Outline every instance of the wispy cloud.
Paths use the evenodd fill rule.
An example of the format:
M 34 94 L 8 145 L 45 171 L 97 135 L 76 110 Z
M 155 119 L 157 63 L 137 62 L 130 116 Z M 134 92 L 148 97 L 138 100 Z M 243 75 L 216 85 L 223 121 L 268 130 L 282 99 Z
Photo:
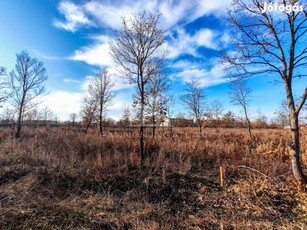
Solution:
M 189 54 L 193 56 L 201 56 L 197 53 L 197 49 L 200 47 L 205 47 L 210 49 L 214 49 L 214 50 L 218 48 L 217 40 L 216 38 L 220 35 L 215 31 L 211 30 L 207 28 L 204 28 L 198 31 L 196 34 L 192 35 L 187 34 L 182 28 L 178 28 L 175 32 L 176 36 L 170 36 L 167 42 L 167 47 L 166 47 L 170 52 L 168 58 L 174 58 L 181 54 Z
M 102 35 L 102 36 L 93 38 L 94 44 L 88 46 L 82 47 L 74 52 L 74 53 L 70 58 L 71 60 L 82 61 L 87 63 L 87 64 L 99 66 L 112 66 L 113 64 L 113 60 L 110 54 L 108 42 L 109 38 L 107 36 Z
M 184 82 L 189 82 L 193 80 L 196 80 L 200 82 L 201 86 L 206 87 L 208 87 L 220 84 L 229 81 L 225 72 L 224 71 L 224 66 L 216 61 L 217 60 L 214 60 L 210 62 L 211 68 L 207 69 L 200 67 L 203 65 L 198 65 L 192 62 L 188 61 L 180 61 L 179 63 L 175 63 L 174 66 L 177 68 L 181 68 L 181 70 L 177 72 L 178 73 L 172 75 L 172 78 L 177 79 L 175 78 L 180 79 Z
M 160 23 L 163 29 L 170 29 L 175 25 L 188 23 L 204 15 L 213 13 L 220 14 L 224 12 L 227 7 L 231 2 L 231 0 L 217 0 L 213 1 L 209 0 L 196 1 L 176 0 L 167 1 L 159 0 L 141 0 L 137 1 L 133 0 L 115 1 L 102 1 L 94 0 L 81 4 L 75 4 L 66 0 L 60 3 L 59 7 L 59 11 L 66 17 L 64 22 L 56 20 L 54 24 L 56 26 L 71 31 L 75 31 L 78 27 L 92 25 L 94 21 L 99 23 L 103 26 L 113 28 L 118 28 L 121 24 L 121 17 L 124 16 L 128 17 L 134 12 L 138 12 L 142 10 L 161 13 L 161 19 Z M 88 19 L 93 17 L 93 20 Z
M 45 54 L 40 51 L 36 50 L 33 50 L 34 53 L 41 58 L 45 60 L 59 60 L 66 59 L 66 57 L 54 56 L 49 55 Z
M 74 79 L 69 78 L 65 78 L 62 80 L 66 83 L 74 83 L 78 84 L 82 83 L 82 81 Z
M 59 28 L 73 32 L 75 32 L 79 27 L 93 25 L 93 22 L 89 20 L 89 19 L 86 15 L 82 6 L 80 6 L 68 1 L 62 1 L 59 5 L 58 10 L 64 15 L 65 19 L 65 21 L 56 20 L 55 19 L 53 24 L 58 28 Z

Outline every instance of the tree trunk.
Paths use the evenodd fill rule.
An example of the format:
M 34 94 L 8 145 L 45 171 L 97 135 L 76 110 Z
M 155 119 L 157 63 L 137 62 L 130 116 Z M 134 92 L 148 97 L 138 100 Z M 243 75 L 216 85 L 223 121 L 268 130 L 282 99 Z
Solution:
M 247 118 L 248 127 L 248 131 L 250 139 L 252 139 L 251 126 L 250 120 L 248 119 Z
M 202 135 L 202 126 L 203 125 L 199 124 L 199 128 L 200 138 Z
M 85 133 L 87 133 L 91 123 L 91 121 L 88 121 L 86 125 Z
M 140 140 L 140 149 L 141 161 L 141 165 L 144 165 L 145 158 L 144 147 L 144 103 L 143 94 L 142 96 L 141 103 L 140 120 L 140 135 L 139 133 L 140 137 L 139 136 Z
M 102 117 L 103 109 L 103 105 L 102 100 L 104 99 L 99 99 L 101 100 L 100 104 L 99 117 L 99 127 L 100 135 L 104 134 L 103 133 L 103 126 L 102 122 L 104 121 L 102 121 L 103 115 Z
M 291 163 L 293 175 L 294 177 L 300 184 L 305 185 L 307 181 L 302 169 L 302 164 L 300 154 L 300 146 L 299 125 L 299 115 L 296 111 L 295 108 L 295 103 L 293 97 L 291 85 L 291 81 L 285 81 L 285 86 L 289 111 L 290 122 L 291 132 L 292 141 L 291 150 Z
M 24 99 L 23 98 L 19 109 L 18 117 L 17 126 L 17 130 L 15 136 L 16 138 L 20 138 L 20 136 L 22 125 L 22 119 L 23 103 Z
M 291 112 L 290 110 L 291 132 L 292 139 L 291 152 L 291 163 L 293 175 L 296 180 L 303 185 L 306 184 L 307 181 L 302 169 L 302 164 L 300 154 L 300 141 L 299 130 L 298 115 L 292 110 Z
M 152 129 L 152 138 L 156 137 L 155 136 L 155 128 L 156 130 L 155 124 L 156 126 L 155 121 L 155 116 L 152 116 L 152 126 L 153 124 Z
M 248 117 L 247 110 L 248 109 L 244 108 L 244 112 L 248 127 L 248 131 L 250 139 L 252 139 L 251 127 L 251 123 Z
M 22 126 L 21 121 L 21 112 L 19 112 L 19 114 L 17 124 L 17 130 L 15 136 L 16 138 L 20 138 L 21 126 Z
M 102 116 L 100 113 L 99 123 L 99 127 L 100 135 L 104 134 L 103 133 L 103 129 L 102 120 Z

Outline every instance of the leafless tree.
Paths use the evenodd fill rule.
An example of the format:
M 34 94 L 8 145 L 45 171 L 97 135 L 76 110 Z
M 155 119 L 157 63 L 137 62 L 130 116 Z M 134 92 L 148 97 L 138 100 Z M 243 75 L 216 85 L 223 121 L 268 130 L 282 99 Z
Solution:
M 85 133 L 87 133 L 91 125 L 96 119 L 96 113 L 98 105 L 97 101 L 87 94 L 85 94 L 82 100 L 82 107 L 80 112 L 80 116 L 84 125 L 85 125 L 86 129 L 85 128 Z
M 28 52 L 24 51 L 17 55 L 17 62 L 14 69 L 10 72 L 10 80 L 8 84 L 9 87 L 12 91 L 12 103 L 16 108 L 18 112 L 17 117 L 17 128 L 15 137 L 19 139 L 21 131 L 23 118 L 27 111 L 34 108 L 38 105 L 37 97 L 45 93 L 45 88 L 44 83 L 47 79 L 46 70 L 44 67 L 43 62 L 39 61 L 35 58 L 31 58 Z
M 231 83 L 230 86 L 230 93 L 229 91 L 230 97 L 230 102 L 234 105 L 240 106 L 243 110 L 245 120 L 247 124 L 247 127 L 250 139 L 252 139 L 251 126 L 251 124 L 248 113 L 248 108 L 251 101 L 252 94 L 252 90 L 246 86 L 245 82 L 243 78 L 239 78 Z
M 115 93 L 112 91 L 114 86 L 114 83 L 108 73 L 105 69 L 99 72 L 96 77 L 92 78 L 87 89 L 89 97 L 92 98 L 92 101 L 97 103 L 97 110 L 96 108 L 99 125 L 99 129 L 101 136 L 103 133 L 103 121 L 104 115 L 107 109 L 111 104 L 114 97 L 115 97 Z
M 15 124 L 15 120 L 16 112 L 13 108 L 4 108 L 6 109 L 2 112 L 1 117 L 1 119 L 5 121 L 6 124 Z
M 144 110 L 146 95 L 146 86 L 153 75 L 159 70 L 164 58 L 165 54 L 161 49 L 164 42 L 164 32 L 158 28 L 159 14 L 147 14 L 145 12 L 136 14 L 131 18 L 122 18 L 122 28 L 115 32 L 115 40 L 109 43 L 112 57 L 124 70 L 124 76 L 129 79 L 129 82 L 137 86 L 137 92 L 138 104 L 140 107 L 140 129 L 139 133 L 140 139 L 140 152 L 142 165 L 144 162 L 145 157 L 144 152 Z
M 0 67 L 0 76 L 6 75 L 6 69 L 4 67 Z
M 72 126 L 75 126 L 77 119 L 77 113 L 71 113 L 69 116 L 71 123 Z
M 121 123 L 124 127 L 128 127 L 130 125 L 131 119 L 131 111 L 130 106 L 124 106 L 123 111 L 123 113 L 120 121 Z
M 7 76 L 6 69 L 4 67 L 0 67 L 0 78 L 1 76 L 0 83 L 0 108 L 1 108 L 3 103 L 10 97 L 10 92 L 8 92 L 8 88 L 6 76 Z M 2 78 L 3 76 L 4 78 L 4 79 Z
M 223 113 L 223 104 L 218 98 L 210 103 L 208 114 L 211 119 L 212 123 L 213 121 L 213 126 L 215 127 L 217 132 L 219 132 L 220 127 L 221 123 L 221 121 Z
M 278 110 L 275 112 L 274 113 L 276 117 L 271 121 L 276 125 L 281 128 L 285 128 L 287 126 L 291 127 L 290 126 L 290 120 L 288 108 L 287 102 L 285 99 L 281 104 Z
M 268 120 L 266 116 L 262 111 L 261 113 L 260 107 L 257 111 L 257 117 L 255 123 L 256 128 L 267 128 L 268 124 L 267 120 L 268 122 Z
M 39 119 L 43 121 L 45 126 L 46 124 L 47 126 L 47 121 L 50 121 L 55 120 L 55 116 L 56 117 L 53 111 L 47 106 L 45 107 L 39 111 L 39 116 L 38 114 Z
M 156 137 L 155 136 L 155 132 L 158 119 L 161 122 L 164 118 L 166 114 L 166 104 L 168 100 L 166 96 L 166 93 L 169 88 L 169 85 L 165 74 L 161 73 L 158 73 L 153 75 L 149 82 L 148 87 L 146 98 L 145 114 L 152 126 L 152 138 Z
M 168 125 L 169 127 L 170 133 L 170 137 L 173 137 L 173 125 L 174 125 L 172 121 L 173 116 L 173 112 L 174 98 L 173 96 L 168 96 L 168 99 L 166 105 L 166 115 L 169 121 Z
M 306 177 L 303 172 L 302 167 L 300 152 L 299 117 L 300 112 L 306 101 L 307 95 L 307 87 L 303 90 L 301 100 L 296 105 L 293 94 L 293 88 L 294 80 L 298 80 L 306 76 L 306 72 L 302 71 L 307 65 L 307 44 L 306 40 L 307 28 L 307 12 L 305 0 L 297 0 L 299 1 L 287 0 L 279 1 L 279 4 L 290 5 L 298 4 L 303 7 L 303 11 L 281 12 L 268 11 L 264 12 L 263 0 L 236 0 L 228 15 L 230 30 L 233 36 L 231 43 L 235 50 L 223 56 L 228 65 L 228 70 L 236 70 L 230 72 L 240 75 L 248 76 L 258 74 L 279 76 L 284 86 L 287 98 L 287 103 L 289 110 L 291 131 L 292 133 L 292 153 L 291 164 L 294 177 L 302 184 L 306 184 Z M 306 85 L 306 81 L 301 83 Z
M 28 122 L 29 125 L 30 123 L 36 127 L 37 126 L 37 122 L 39 119 L 39 112 L 37 108 L 33 108 L 33 109 L 27 111 L 24 115 L 23 120 Z
M 187 83 L 186 88 L 186 93 L 182 95 L 181 95 L 180 99 L 189 111 L 190 115 L 195 119 L 198 126 L 200 135 L 202 135 L 202 128 L 205 114 L 205 110 L 206 104 L 205 99 L 204 88 L 202 88 L 199 82 L 195 80 L 190 81 L 192 82 Z

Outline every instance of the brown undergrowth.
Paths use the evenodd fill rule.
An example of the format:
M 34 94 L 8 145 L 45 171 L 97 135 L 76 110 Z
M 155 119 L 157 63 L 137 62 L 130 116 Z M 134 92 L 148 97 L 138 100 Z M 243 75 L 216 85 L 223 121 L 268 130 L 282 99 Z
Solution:
M 122 132 L 108 129 L 102 137 L 94 132 L 87 134 L 71 128 L 43 128 L 35 130 L 27 130 L 23 138 L 17 140 L 10 137 L 6 130 L 1 131 L 0 140 L 0 229 L 7 229 L 307 229 L 307 197 L 305 192 L 298 190 L 291 174 L 289 152 L 289 134 L 287 130 L 254 130 L 254 140 L 250 141 L 245 130 L 222 129 L 218 132 L 213 129 L 205 130 L 205 136 L 199 137 L 196 129 L 175 129 L 172 135 L 165 130 L 159 130 L 154 140 L 148 132 L 146 143 L 146 161 L 144 166 L 140 166 L 137 134 L 133 129 Z M 306 166 L 306 133 L 302 132 L 302 148 L 303 160 Z M 224 170 L 224 184 L 221 188 L 219 170 L 221 165 Z

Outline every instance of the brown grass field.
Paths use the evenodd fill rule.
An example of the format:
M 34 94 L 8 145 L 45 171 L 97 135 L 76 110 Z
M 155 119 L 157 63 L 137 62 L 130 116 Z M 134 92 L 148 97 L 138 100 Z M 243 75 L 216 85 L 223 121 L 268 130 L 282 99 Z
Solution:
M 203 138 L 198 137 L 196 128 L 175 129 L 172 139 L 167 130 L 159 130 L 156 138 L 152 140 L 149 129 L 146 144 L 147 161 L 141 168 L 138 155 L 139 145 L 137 134 L 132 131 L 109 130 L 101 137 L 93 130 L 88 135 L 72 128 L 48 128 L 25 129 L 21 139 L 10 138 L 10 130 L 0 130 L 0 229 L 167 229 L 307 229 L 307 196 L 306 191 L 299 190 L 291 174 L 289 152 L 290 134 L 288 130 L 254 130 L 254 141 L 249 141 L 246 130 L 234 129 L 222 129 L 218 132 L 214 129 L 206 129 Z M 302 131 L 302 153 L 305 170 L 307 163 L 307 132 Z M 223 167 L 224 185 L 220 184 L 220 166 Z

